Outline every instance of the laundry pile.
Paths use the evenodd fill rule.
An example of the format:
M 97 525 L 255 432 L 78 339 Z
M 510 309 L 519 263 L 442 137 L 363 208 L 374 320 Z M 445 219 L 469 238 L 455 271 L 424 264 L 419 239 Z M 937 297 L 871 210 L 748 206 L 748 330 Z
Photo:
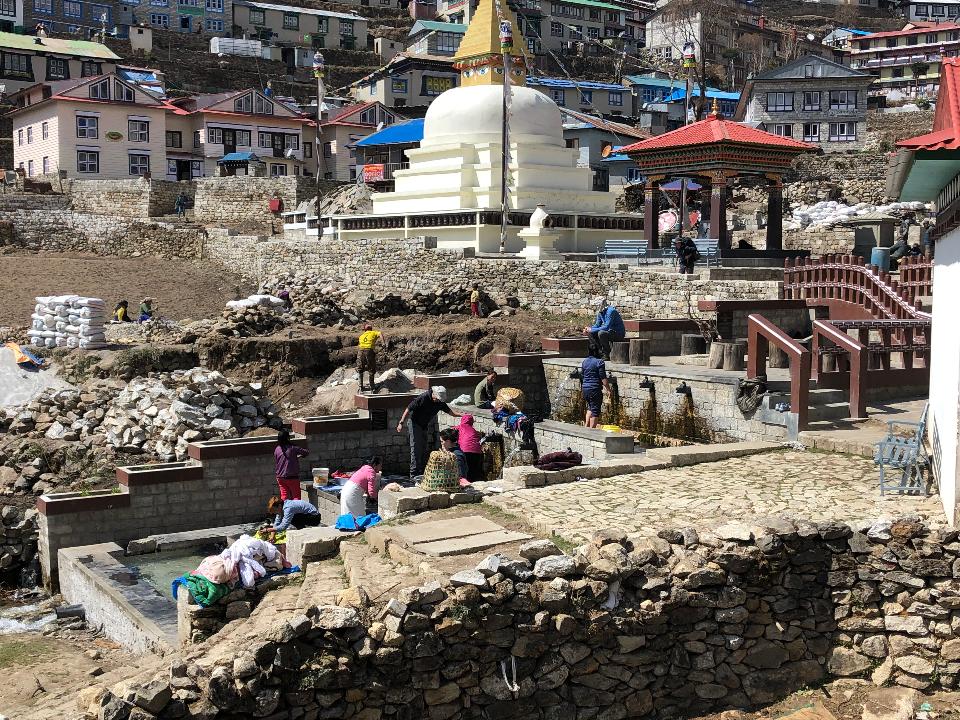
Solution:
M 107 310 L 103 299 L 71 295 L 41 296 L 35 298 L 37 304 L 31 317 L 32 326 L 27 332 L 33 346 L 50 348 L 59 347 L 93 349 L 105 347 L 104 325 L 107 319 Z

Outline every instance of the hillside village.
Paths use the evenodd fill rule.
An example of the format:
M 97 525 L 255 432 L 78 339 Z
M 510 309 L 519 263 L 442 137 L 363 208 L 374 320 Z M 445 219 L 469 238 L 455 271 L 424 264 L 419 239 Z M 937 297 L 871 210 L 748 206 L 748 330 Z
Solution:
M 514 720 L 940 720 L 960 713 L 960 212 L 960 0 L 0 0 L 0 672 L 0 720 Z

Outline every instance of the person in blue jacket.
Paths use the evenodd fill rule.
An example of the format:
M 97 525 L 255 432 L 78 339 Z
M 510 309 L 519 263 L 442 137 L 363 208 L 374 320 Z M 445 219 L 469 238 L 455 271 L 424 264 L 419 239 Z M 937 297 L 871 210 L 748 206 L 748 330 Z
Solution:
M 601 296 L 597 298 L 598 313 L 593 326 L 584 328 L 583 333 L 589 337 L 590 347 L 595 350 L 595 355 L 605 360 L 610 360 L 611 342 L 624 340 L 625 334 L 625 328 L 622 317 L 616 308 L 608 304 L 606 298 Z

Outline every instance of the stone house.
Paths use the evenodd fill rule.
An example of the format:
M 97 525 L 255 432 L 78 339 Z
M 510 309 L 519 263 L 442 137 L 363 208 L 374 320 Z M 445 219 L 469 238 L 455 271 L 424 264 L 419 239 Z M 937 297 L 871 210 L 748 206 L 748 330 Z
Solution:
M 192 161 L 202 162 L 203 175 L 228 174 L 266 174 L 273 177 L 293 175 L 312 175 L 316 168 L 313 140 L 304 138 L 304 127 L 313 123 L 274 97 L 268 97 L 256 88 L 215 94 L 204 94 L 168 100 L 169 113 L 182 119 L 171 122 L 172 132 L 181 132 L 181 146 L 189 144 L 189 148 L 174 148 L 179 163 L 184 149 L 188 150 Z M 178 164 L 178 176 L 184 171 L 183 164 Z
M 845 151 L 859 148 L 866 138 L 867 93 L 873 79 L 870 75 L 813 55 L 807 55 L 788 64 L 753 77 L 746 84 L 736 111 L 735 119 L 761 128 L 771 133 L 819 145 L 826 151 Z
M 460 73 L 453 68 L 452 59 L 448 57 L 404 52 L 397 55 L 385 66 L 352 84 L 351 93 L 358 102 L 378 101 L 389 108 L 426 108 L 434 98 L 446 90 L 456 86 Z
M 356 179 L 358 164 L 356 149 L 356 143 L 385 126 L 390 126 L 402 118 L 379 102 L 368 102 L 337 109 L 317 127 L 318 140 L 317 145 L 319 151 L 317 161 L 320 165 L 320 174 L 324 179 L 342 181 L 352 181 Z
M 361 15 L 245 0 L 233 3 L 232 32 L 236 38 L 245 34 L 280 46 L 320 49 L 326 48 L 363 49 L 367 48 L 368 20 Z M 312 62 L 312 52 L 308 55 Z
M 652 137 L 649 132 L 622 123 L 605 120 L 594 115 L 561 108 L 561 113 L 563 120 L 563 135 L 566 146 L 580 150 L 580 163 L 591 168 L 594 172 L 592 189 L 622 192 L 623 187 L 636 179 L 636 174 L 630 170 L 639 170 L 631 160 L 625 163 L 606 162 L 616 148 Z
M 168 108 L 160 98 L 112 72 L 94 77 L 37 84 L 21 92 L 24 104 L 12 112 L 14 163 L 29 176 L 44 175 L 65 171 L 69 177 L 96 179 L 115 179 L 163 173 L 165 166 L 165 116 Z
M 622 85 L 611 83 L 531 76 L 527 80 L 527 86 L 540 91 L 552 99 L 560 107 L 606 116 L 629 116 L 632 112 L 632 99 L 630 90 Z
M 96 76 L 113 71 L 120 58 L 105 45 L 95 42 L 31 36 L 0 31 L 0 80 L 8 95 L 41 82 L 50 82 L 72 80 Z
M 426 20 L 419 20 L 412 26 L 407 38 L 408 45 L 407 50 L 413 53 L 421 53 L 442 56 L 452 56 L 456 51 L 466 31 L 467 26 L 463 24 Z

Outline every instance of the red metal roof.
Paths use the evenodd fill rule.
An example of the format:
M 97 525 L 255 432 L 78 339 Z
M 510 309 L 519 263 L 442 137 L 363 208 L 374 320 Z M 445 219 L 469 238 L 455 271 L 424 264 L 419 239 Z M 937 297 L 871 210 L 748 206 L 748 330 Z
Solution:
M 941 71 L 939 89 L 932 132 L 898 142 L 897 146 L 913 150 L 960 150 L 960 57 L 946 57 L 941 62 Z
M 807 143 L 776 135 L 739 123 L 718 118 L 712 115 L 706 119 L 658 136 L 625 147 L 619 152 L 627 154 L 646 151 L 667 149 L 726 142 L 759 145 L 800 150 L 816 150 L 815 146 Z

